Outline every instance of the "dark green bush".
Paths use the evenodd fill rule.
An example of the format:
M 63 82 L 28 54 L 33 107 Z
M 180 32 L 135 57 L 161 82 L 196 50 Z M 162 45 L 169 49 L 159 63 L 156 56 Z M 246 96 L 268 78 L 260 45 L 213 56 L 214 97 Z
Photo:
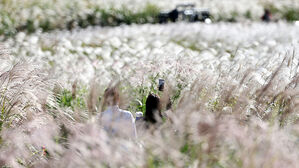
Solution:
M 299 9 L 293 8 L 286 8 L 283 12 L 283 18 L 287 20 L 288 21 L 294 21 L 299 20 Z
M 160 10 L 156 5 L 151 4 L 147 4 L 143 10 L 142 8 L 139 12 L 134 12 L 124 6 L 119 9 L 114 8 L 106 9 L 102 9 L 99 7 L 94 7 L 93 12 L 84 14 L 79 16 L 73 16 L 71 20 L 60 19 L 53 21 L 47 18 L 46 19 L 34 20 L 38 18 L 30 18 L 24 23 L 17 23 L 14 19 L 10 14 L 4 11 L 0 11 L 0 16 L 2 17 L 0 25 L 0 35 L 8 36 L 12 36 L 18 32 L 23 31 L 28 33 L 32 33 L 39 29 L 46 32 L 51 30 L 65 28 L 72 29 L 78 26 L 84 28 L 91 26 L 99 25 L 104 26 L 117 26 L 123 24 L 132 24 L 157 23 L 157 16 Z M 65 9 L 70 11 L 70 15 L 72 15 L 72 9 Z

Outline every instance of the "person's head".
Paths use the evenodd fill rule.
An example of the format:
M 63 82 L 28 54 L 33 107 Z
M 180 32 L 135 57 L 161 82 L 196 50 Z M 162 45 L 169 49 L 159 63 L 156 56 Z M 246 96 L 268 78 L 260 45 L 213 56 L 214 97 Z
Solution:
M 162 117 L 161 112 L 161 107 L 160 98 L 156 95 L 151 93 L 147 98 L 146 103 L 146 105 L 145 120 L 150 122 L 155 123 L 157 122 L 157 118 L 155 117 Z
M 103 101 L 104 106 L 111 106 L 118 105 L 119 103 L 119 93 L 116 87 L 109 87 L 105 90 L 104 97 L 104 103 Z
M 271 15 L 269 14 L 271 13 L 269 9 L 264 9 L 264 13 L 267 15 Z
M 164 90 L 165 80 L 163 79 L 159 79 L 158 90 L 163 92 Z

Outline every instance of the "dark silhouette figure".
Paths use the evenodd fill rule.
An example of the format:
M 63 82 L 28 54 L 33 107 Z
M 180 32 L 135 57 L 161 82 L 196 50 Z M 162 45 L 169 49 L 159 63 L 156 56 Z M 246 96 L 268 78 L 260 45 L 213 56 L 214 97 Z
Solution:
M 157 95 L 153 94 L 149 94 L 146 101 L 146 110 L 144 118 L 144 120 L 148 123 L 154 124 L 158 121 L 162 119 L 161 108 L 160 99 Z
M 169 14 L 169 18 L 172 22 L 176 22 L 178 18 L 179 14 L 178 10 L 176 9 L 172 10 Z
M 158 16 L 158 20 L 160 24 L 163 24 L 168 22 L 169 15 L 168 11 L 167 13 L 163 12 L 164 13 L 160 13 Z
M 266 22 L 270 22 L 272 19 L 272 15 L 269 9 L 265 9 L 264 12 L 263 16 L 261 17 L 262 21 Z

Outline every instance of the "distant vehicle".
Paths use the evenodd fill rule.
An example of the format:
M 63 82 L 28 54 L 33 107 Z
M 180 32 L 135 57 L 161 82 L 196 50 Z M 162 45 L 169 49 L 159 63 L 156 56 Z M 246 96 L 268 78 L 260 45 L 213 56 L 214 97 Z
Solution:
M 158 15 L 159 23 L 166 23 L 169 21 L 173 22 L 180 21 L 194 22 L 199 21 L 204 22 L 208 19 L 210 22 L 210 16 L 211 18 L 210 12 L 207 10 L 199 10 L 195 8 L 195 4 L 180 4 L 176 6 L 176 8 L 168 12 L 160 12 L 159 17 Z

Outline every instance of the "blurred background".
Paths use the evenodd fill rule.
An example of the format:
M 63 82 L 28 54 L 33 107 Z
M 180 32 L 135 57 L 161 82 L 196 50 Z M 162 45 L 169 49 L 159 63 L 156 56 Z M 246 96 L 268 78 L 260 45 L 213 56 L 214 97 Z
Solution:
M 55 0 L 24 0 L 21 2 L 17 0 L 1 0 L 0 11 L 0 35 L 10 36 L 20 31 L 31 32 L 38 30 L 47 31 L 57 29 L 72 29 L 76 27 L 86 27 L 95 25 L 108 26 L 114 26 L 122 24 L 126 24 L 159 23 L 159 13 L 175 9 L 177 5 L 184 4 L 194 4 L 196 9 L 209 11 L 213 22 L 227 21 L 232 22 L 247 21 L 245 20 L 255 21 L 259 20 L 264 13 L 264 9 L 268 9 L 273 16 L 273 21 L 282 20 L 291 21 L 299 20 L 299 16 L 298 12 L 299 4 L 299 0 L 285 0 L 281 1 L 267 0 L 253 0 L 249 1 L 243 0 L 165 0 L 124 0 L 120 1 L 108 0 L 65 0 L 61 1 Z

